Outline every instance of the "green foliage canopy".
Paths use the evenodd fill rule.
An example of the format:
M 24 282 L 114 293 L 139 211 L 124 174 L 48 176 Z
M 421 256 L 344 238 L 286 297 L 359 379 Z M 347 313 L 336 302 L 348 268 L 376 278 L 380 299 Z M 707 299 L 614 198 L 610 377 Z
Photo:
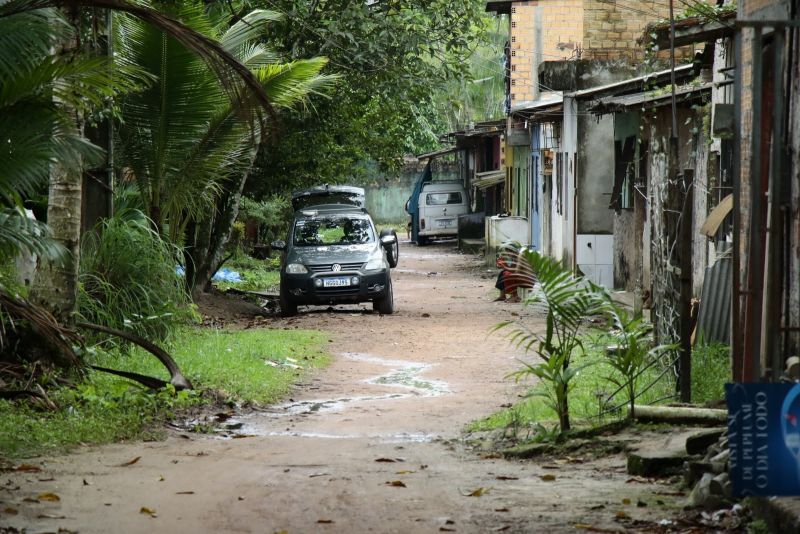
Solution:
M 404 154 L 422 152 L 437 146 L 437 136 L 447 130 L 445 118 L 437 110 L 437 94 L 450 82 L 468 74 L 470 57 L 485 31 L 484 2 L 475 0 L 381 0 L 369 2 L 352 2 L 348 0 L 248 0 L 244 5 L 274 10 L 287 15 L 282 23 L 274 25 L 270 38 L 273 46 L 294 58 L 311 57 L 322 54 L 330 59 L 329 70 L 341 74 L 342 79 L 329 102 L 315 102 L 309 112 L 297 111 L 284 118 L 278 141 L 261 151 L 254 176 L 262 179 L 250 183 L 255 193 L 278 192 L 323 182 L 341 182 L 365 173 L 360 163 L 370 160 L 378 162 L 382 170 L 398 169 Z

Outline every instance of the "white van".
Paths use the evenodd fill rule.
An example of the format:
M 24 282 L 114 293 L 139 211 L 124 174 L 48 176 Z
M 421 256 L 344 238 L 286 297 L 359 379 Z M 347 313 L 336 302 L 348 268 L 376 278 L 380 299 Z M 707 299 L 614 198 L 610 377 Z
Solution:
M 430 182 L 423 185 L 418 201 L 419 221 L 418 244 L 422 245 L 428 242 L 431 238 L 442 237 L 455 237 L 458 233 L 458 216 L 469 213 L 469 201 L 467 192 L 460 182 Z

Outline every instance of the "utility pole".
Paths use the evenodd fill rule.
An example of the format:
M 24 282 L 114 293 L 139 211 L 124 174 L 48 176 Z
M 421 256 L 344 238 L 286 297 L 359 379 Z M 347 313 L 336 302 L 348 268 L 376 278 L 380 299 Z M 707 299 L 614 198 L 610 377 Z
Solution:
M 691 330 L 692 242 L 691 235 L 693 199 L 692 190 L 693 186 L 690 173 L 680 174 L 679 143 L 677 125 L 676 87 L 675 72 L 675 33 L 674 0 L 670 0 L 669 6 L 670 28 L 670 61 L 671 101 L 671 135 L 669 145 L 669 187 L 674 191 L 681 191 L 682 206 L 679 217 L 679 222 L 673 236 L 680 241 L 679 252 L 679 264 L 680 294 L 679 303 L 680 325 L 680 345 L 678 390 L 681 402 L 691 402 Z

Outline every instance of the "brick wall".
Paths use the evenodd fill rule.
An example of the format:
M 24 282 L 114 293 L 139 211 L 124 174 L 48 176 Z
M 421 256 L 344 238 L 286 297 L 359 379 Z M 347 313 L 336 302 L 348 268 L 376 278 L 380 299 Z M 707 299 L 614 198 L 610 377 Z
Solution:
M 539 64 L 545 61 L 566 60 L 575 57 L 580 52 L 582 59 L 615 60 L 637 63 L 643 59 L 644 47 L 636 41 L 641 38 L 646 25 L 669 17 L 668 3 L 663 0 L 649 0 L 616 4 L 613 0 L 531 0 L 513 3 L 510 16 L 511 82 L 511 105 L 538 99 L 538 88 L 533 82 Z M 677 54 L 679 61 L 691 58 L 694 52 L 692 47 L 680 49 Z M 684 8 L 683 4 L 676 3 L 676 15 Z M 662 51 L 659 55 L 664 59 L 668 52 Z
M 533 80 L 541 62 L 550 60 L 569 59 L 574 54 L 581 43 L 583 35 L 583 8 L 584 0 L 538 0 L 515 3 L 510 16 L 511 26 L 510 35 L 511 57 L 511 80 L 512 106 L 516 103 L 533 100 L 538 96 Z
M 584 59 L 641 61 L 644 57 L 644 47 L 636 41 L 641 38 L 648 24 L 669 19 L 669 2 L 654 0 L 622 3 L 600 0 L 584 0 Z M 691 58 L 694 52 L 691 46 L 676 50 L 676 58 L 684 59 Z M 681 2 L 675 2 L 675 15 L 679 16 L 685 7 Z M 668 52 L 662 51 L 658 56 L 666 57 Z

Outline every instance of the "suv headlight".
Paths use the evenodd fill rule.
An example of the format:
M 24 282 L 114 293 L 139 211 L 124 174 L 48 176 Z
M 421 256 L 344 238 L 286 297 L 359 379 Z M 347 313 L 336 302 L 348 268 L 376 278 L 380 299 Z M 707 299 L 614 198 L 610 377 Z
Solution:
M 384 259 L 382 254 L 378 255 L 372 257 L 366 264 L 364 268 L 368 271 L 382 270 L 384 267 Z
M 307 268 L 303 264 L 295 263 L 291 263 L 286 266 L 285 272 L 288 274 L 303 274 L 308 272 Z

